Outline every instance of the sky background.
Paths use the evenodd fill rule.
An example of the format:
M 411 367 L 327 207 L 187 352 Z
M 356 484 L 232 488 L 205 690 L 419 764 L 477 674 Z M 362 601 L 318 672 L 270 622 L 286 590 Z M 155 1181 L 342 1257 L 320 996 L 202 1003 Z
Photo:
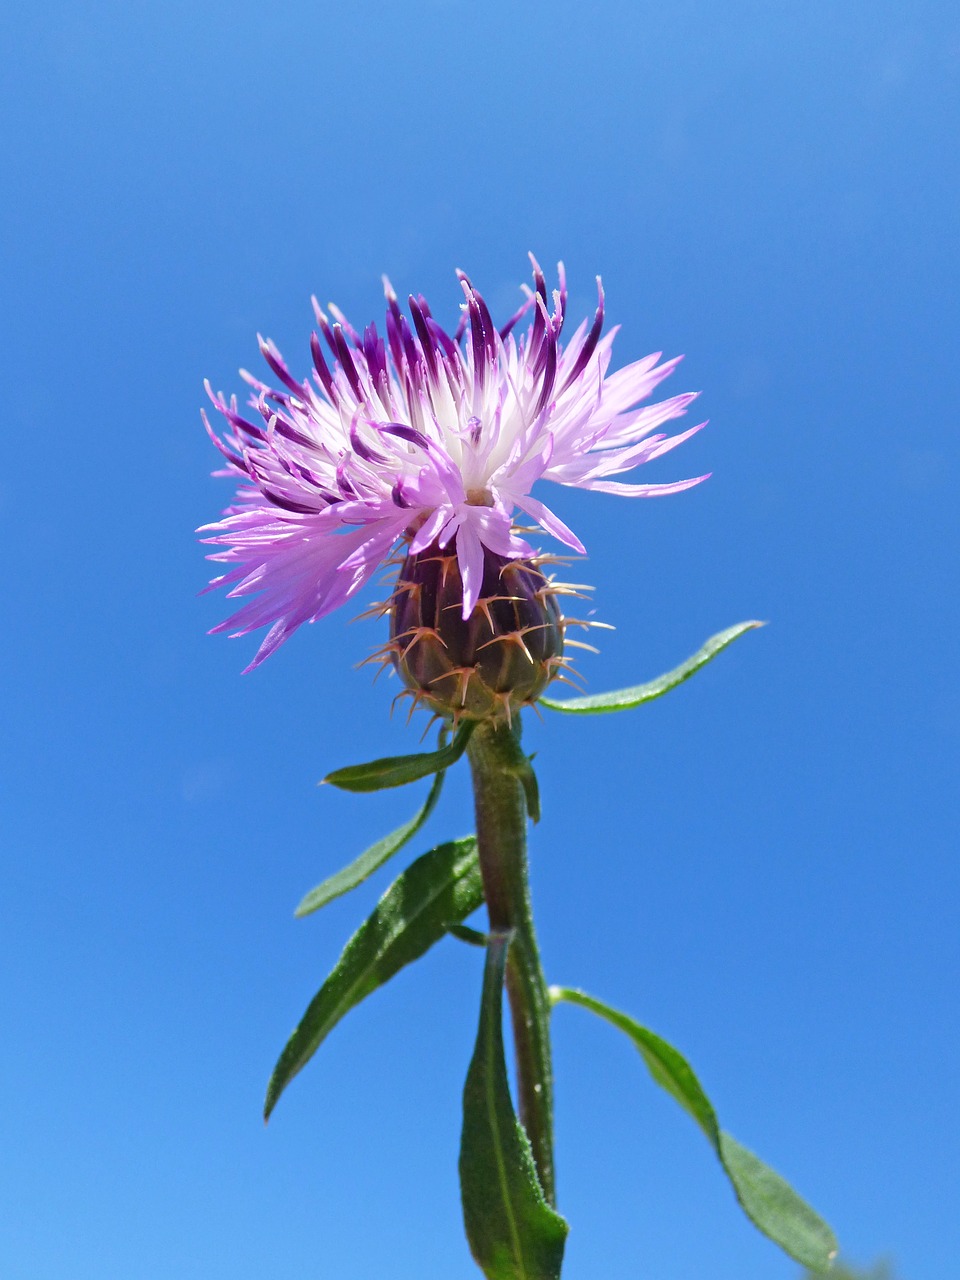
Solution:
M 944 1280 L 960 1256 L 957 778 L 958 339 L 960 18 L 948 3 L 673 3 L 386 4 L 22 3 L 4 9 L 0 87 L 0 269 L 7 428 L 0 488 L 4 565 L 0 1059 L 0 1274 L 7 1280 L 254 1280 L 294 1273 L 324 1280 L 467 1280 L 476 1273 L 462 1238 L 456 1175 L 460 1093 L 476 1025 L 481 956 L 450 939 L 349 1016 L 262 1126 L 263 1087 L 286 1036 L 391 872 L 304 922 L 291 918 L 301 894 L 415 811 L 422 788 L 356 798 L 314 786 L 332 767 L 418 746 L 418 728 L 388 717 L 392 687 L 354 666 L 382 637 L 348 609 L 300 632 L 259 670 L 241 677 L 257 642 L 206 636 L 228 603 L 199 593 L 209 572 L 193 533 L 229 500 L 199 419 L 203 380 L 239 393 L 238 366 L 257 368 L 256 331 L 275 338 L 298 377 L 308 372 L 311 292 L 360 323 L 382 316 L 381 272 L 454 321 L 462 266 L 505 319 L 528 275 L 527 252 L 568 267 L 572 316 L 591 313 L 602 272 L 619 365 L 654 350 L 687 356 L 668 391 L 700 390 L 709 428 L 641 478 L 714 473 L 706 486 L 654 503 L 558 489 L 546 496 L 586 543 L 599 616 L 618 627 L 581 666 L 592 692 L 651 678 L 739 619 L 769 620 L 668 699 L 622 717 L 530 719 L 545 814 L 532 839 L 534 898 L 548 976 L 628 1009 L 688 1055 L 727 1128 L 785 1175 L 833 1223 L 849 1258 L 894 1257 L 904 1280 Z M 555 1018 L 560 1206 L 572 1224 L 564 1280 L 796 1280 L 798 1268 L 743 1220 L 701 1134 L 648 1079 L 629 1043 L 581 1010 L 561 1007 Z M 471 828 L 464 768 L 410 854 Z

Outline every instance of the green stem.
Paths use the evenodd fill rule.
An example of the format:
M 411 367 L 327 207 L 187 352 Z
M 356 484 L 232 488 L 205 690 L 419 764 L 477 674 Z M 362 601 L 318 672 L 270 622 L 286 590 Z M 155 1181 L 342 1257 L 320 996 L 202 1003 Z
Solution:
M 553 1154 L 553 1095 L 549 1027 L 550 1005 L 533 923 L 528 877 L 526 841 L 527 810 L 522 778 L 530 767 L 519 745 L 519 732 L 503 724 L 481 723 L 473 733 L 468 748 L 474 784 L 479 858 L 491 930 L 513 932 L 507 968 L 506 986 L 511 1010 L 516 1057 L 519 1118 L 529 1138 L 544 1195 L 549 1204 L 556 1205 Z

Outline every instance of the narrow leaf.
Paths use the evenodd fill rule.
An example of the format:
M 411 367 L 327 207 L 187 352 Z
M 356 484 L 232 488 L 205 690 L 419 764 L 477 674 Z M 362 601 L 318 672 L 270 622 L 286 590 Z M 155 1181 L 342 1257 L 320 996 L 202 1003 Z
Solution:
M 796 1261 L 817 1272 L 827 1271 L 838 1247 L 831 1229 L 786 1181 L 725 1132 L 721 1131 L 713 1108 L 686 1059 L 666 1041 L 625 1014 L 580 991 L 568 988 L 550 987 L 551 1003 L 566 1002 L 582 1006 L 624 1031 L 640 1052 L 653 1079 L 679 1102 L 706 1135 L 731 1182 L 740 1205 L 754 1224 Z
M 742 1208 L 757 1227 L 775 1241 L 792 1257 L 814 1272 L 826 1273 L 839 1247 L 832 1231 L 806 1202 L 802 1200 L 784 1179 L 726 1132 L 721 1132 L 721 1159 L 732 1181 Z
M 499 746 L 504 766 L 520 783 L 523 790 L 528 815 L 533 823 L 540 823 L 541 812 L 538 781 L 533 769 L 533 755 L 528 756 L 521 747 L 519 739 L 521 726 L 518 721 L 517 735 L 503 734 Z
M 284 1089 L 307 1062 L 340 1019 L 368 995 L 444 936 L 450 923 L 461 922 L 482 904 L 483 894 L 474 836 L 443 844 L 418 858 L 389 887 L 368 919 L 349 940 L 332 972 L 312 1001 L 279 1058 L 268 1086 L 264 1114 L 267 1119 Z
M 435 806 L 441 790 L 444 774 L 441 770 L 436 776 L 424 804 L 414 817 L 369 847 L 351 863 L 310 891 L 301 901 L 294 912 L 297 917 L 302 917 L 316 911 L 364 882 L 417 833 L 427 820 Z
M 746 632 L 764 625 L 761 621 L 750 620 L 731 627 L 711 637 L 700 650 L 674 669 L 649 682 L 612 692 L 560 700 L 541 697 L 538 704 L 553 710 L 577 714 L 597 714 L 634 708 L 660 697 L 688 679 Z
M 466 1234 L 473 1256 L 488 1280 L 558 1280 L 568 1225 L 546 1202 L 536 1172 L 529 1141 L 514 1112 L 505 1065 L 502 1026 L 502 991 L 510 934 L 492 934 L 488 944 L 477 1042 L 465 1083 L 463 1099 L 464 1114 L 459 1167 Z
M 462 924 L 448 924 L 447 931 L 450 935 L 467 944 L 484 948 L 488 945 L 489 938 L 487 934 L 483 932 Z
M 580 1005 L 606 1020 L 626 1034 L 640 1052 L 651 1075 L 657 1083 L 674 1097 L 699 1125 L 719 1155 L 720 1132 L 712 1106 L 702 1089 L 692 1069 L 680 1053 L 660 1037 L 625 1014 L 579 990 L 554 986 L 550 988 L 550 998 L 554 1004 L 560 1001 Z
M 450 744 L 435 751 L 403 756 L 383 758 L 363 764 L 345 767 L 330 773 L 321 781 L 352 792 L 369 792 L 404 785 L 443 770 L 457 762 L 464 752 L 476 722 L 465 721 Z
M 532 767 L 532 758 L 524 756 L 523 762 L 518 771 L 518 775 L 524 794 L 528 815 L 534 824 L 539 823 L 541 816 L 541 809 L 538 780 Z

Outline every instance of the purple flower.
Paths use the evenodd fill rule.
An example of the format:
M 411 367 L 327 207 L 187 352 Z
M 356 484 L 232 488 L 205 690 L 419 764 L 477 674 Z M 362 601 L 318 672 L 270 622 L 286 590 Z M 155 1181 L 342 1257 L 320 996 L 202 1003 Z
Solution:
M 230 586 L 229 597 L 253 597 L 216 629 L 242 635 L 268 624 L 270 629 L 248 671 L 260 663 L 303 623 L 316 620 L 345 602 L 365 584 L 400 540 L 409 539 L 408 554 L 453 542 L 463 583 L 463 618 L 471 616 L 481 589 L 485 553 L 521 559 L 535 554 L 512 524 L 518 510 L 568 547 L 583 553 L 580 540 L 531 490 L 539 479 L 631 497 L 655 497 L 691 488 L 706 475 L 667 484 L 626 484 L 614 478 L 677 447 L 706 423 L 669 437 L 655 429 L 683 415 L 696 394 L 684 394 L 638 409 L 680 359 L 659 363 L 660 352 L 608 374 L 615 329 L 601 338 L 604 310 L 602 285 L 595 317 L 561 344 L 567 299 L 563 266 L 551 299 L 540 266 L 533 260 L 534 288 L 516 314 L 498 331 L 484 301 L 463 272 L 458 274 L 465 298 L 459 325 L 452 337 L 435 321 L 423 296 L 409 298 L 410 322 L 386 279 L 386 337 L 372 324 L 360 335 L 333 306 L 333 324 L 313 300 L 320 334 L 312 334 L 313 377 L 298 383 L 271 342 L 260 340 L 260 349 L 279 385 L 276 389 L 244 372 L 260 422 L 241 417 L 235 399 L 207 393 L 228 424 L 222 439 L 203 421 L 229 465 L 220 472 L 241 482 L 234 501 L 219 521 L 201 529 L 219 549 L 209 557 L 230 567 L 211 587 Z M 526 318 L 527 327 L 518 338 L 515 327 Z

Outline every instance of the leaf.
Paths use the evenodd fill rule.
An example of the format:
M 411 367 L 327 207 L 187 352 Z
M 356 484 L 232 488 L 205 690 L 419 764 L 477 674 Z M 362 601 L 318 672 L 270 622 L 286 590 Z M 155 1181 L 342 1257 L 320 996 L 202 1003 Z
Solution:
M 792 1257 L 817 1273 L 827 1272 L 838 1247 L 832 1231 L 806 1202 L 802 1200 L 784 1179 L 726 1132 L 721 1132 L 721 1159 L 734 1185 L 738 1199 L 746 1214 L 760 1230 L 774 1240 Z
M 467 944 L 483 948 L 488 945 L 489 937 L 486 933 L 461 924 L 448 924 L 447 931 L 450 935 Z
M 472 1254 L 488 1280 L 555 1280 L 559 1277 L 568 1225 L 546 1202 L 536 1172 L 529 1141 L 514 1112 L 505 1066 L 502 1027 L 502 995 L 506 960 L 511 934 L 491 934 L 487 952 L 477 1042 L 465 1083 L 463 1099 L 463 1125 L 459 1166 L 465 1227 Z
M 538 781 L 532 766 L 533 755 L 527 756 L 519 743 L 519 728 L 517 735 L 503 735 L 500 744 L 504 766 L 508 772 L 518 779 L 523 789 L 528 816 L 534 824 L 540 823 L 541 810 Z
M 441 771 L 456 763 L 464 752 L 477 722 L 465 721 L 450 744 L 435 751 L 404 756 L 382 758 L 368 763 L 341 768 L 327 775 L 322 781 L 352 792 L 369 792 L 404 785 Z
M 610 1022 L 633 1040 L 654 1080 L 671 1094 L 698 1124 L 719 1154 L 719 1130 L 712 1106 L 702 1090 L 692 1069 L 680 1053 L 660 1037 L 625 1014 L 578 990 L 553 986 L 549 989 L 553 1004 L 562 1001 L 580 1005 Z
M 424 804 L 414 817 L 369 847 L 352 862 L 306 894 L 295 910 L 295 916 L 302 917 L 312 913 L 361 884 L 411 839 L 426 822 L 437 802 L 442 786 L 444 774 L 441 770 L 436 776 Z
M 268 1086 L 264 1114 L 268 1118 L 282 1092 L 313 1055 L 334 1026 L 363 999 L 444 936 L 450 923 L 462 921 L 481 905 L 484 898 L 474 836 L 439 845 L 413 862 L 386 891 L 370 916 L 348 941 L 337 963 L 308 1008 L 280 1056 Z
M 747 631 L 761 627 L 764 623 L 753 619 L 728 628 L 711 637 L 700 650 L 674 669 L 646 683 L 607 693 L 560 700 L 541 697 L 538 704 L 553 710 L 577 714 L 597 714 L 634 708 L 660 697 L 688 679 Z
M 523 763 L 517 768 L 517 774 L 523 790 L 528 814 L 531 820 L 535 824 L 539 823 L 541 816 L 541 809 L 538 780 L 532 767 L 532 758 L 523 755 Z
M 686 1059 L 666 1041 L 625 1014 L 578 990 L 551 986 L 550 995 L 553 1004 L 563 1001 L 584 1007 L 622 1030 L 639 1050 L 652 1077 L 691 1115 L 709 1140 L 731 1182 L 740 1205 L 754 1224 L 795 1260 L 819 1273 L 828 1270 L 839 1246 L 830 1228 L 786 1181 L 725 1132 L 721 1131 L 713 1108 Z

